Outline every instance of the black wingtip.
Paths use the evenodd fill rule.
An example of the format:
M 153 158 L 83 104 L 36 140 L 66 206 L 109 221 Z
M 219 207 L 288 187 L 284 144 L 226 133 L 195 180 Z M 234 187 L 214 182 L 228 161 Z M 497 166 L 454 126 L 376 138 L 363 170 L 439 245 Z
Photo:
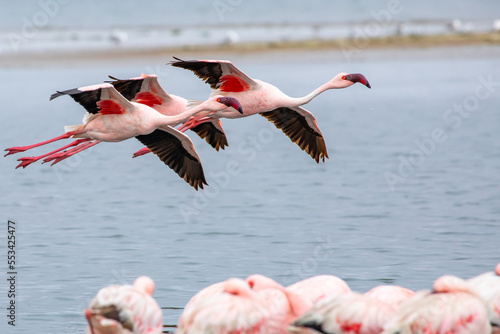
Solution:
M 65 93 L 60 91 L 57 91 L 57 92 L 51 95 L 49 101 L 50 101 L 60 96 L 65 95 Z
M 82 93 L 82 91 L 76 88 L 75 89 L 71 89 L 64 91 L 57 91 L 56 93 L 52 94 L 49 101 L 50 101 L 60 96 L 65 95 L 73 95 Z
M 111 83 L 115 81 L 119 81 L 122 79 L 119 79 L 110 75 L 107 76 L 111 79 L 112 79 L 112 81 L 108 80 L 104 81 L 106 83 Z
M 185 62 L 185 61 L 177 57 L 173 56 L 173 58 L 176 60 L 172 61 L 171 60 L 168 64 L 167 62 L 167 65 L 177 66 L 174 64 L 177 64 L 179 62 Z

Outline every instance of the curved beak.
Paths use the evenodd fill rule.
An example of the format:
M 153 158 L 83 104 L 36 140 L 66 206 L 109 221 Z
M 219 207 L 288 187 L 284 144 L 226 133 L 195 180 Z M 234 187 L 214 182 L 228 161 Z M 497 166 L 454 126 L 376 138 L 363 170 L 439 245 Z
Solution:
M 228 107 L 232 107 L 236 110 L 241 114 L 243 114 L 243 110 L 241 105 L 238 100 L 234 98 L 229 97 L 228 96 L 226 105 L 230 106 Z
M 346 75 L 346 80 L 348 80 L 354 83 L 356 83 L 358 82 L 362 84 L 371 89 L 371 86 L 366 78 L 363 74 L 357 73 L 353 73 L 355 74 L 350 74 Z
M 92 311 L 90 309 L 86 309 L 85 312 L 85 316 L 87 320 L 90 330 L 91 334 L 95 334 L 94 331 L 91 321 L 91 319 L 93 315 Z

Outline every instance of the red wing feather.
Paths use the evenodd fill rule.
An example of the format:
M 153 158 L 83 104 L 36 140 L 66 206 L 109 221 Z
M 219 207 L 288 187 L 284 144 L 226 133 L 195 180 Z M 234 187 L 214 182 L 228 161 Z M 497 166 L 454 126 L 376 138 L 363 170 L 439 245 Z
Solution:
M 156 105 L 161 105 L 162 101 L 157 97 L 153 94 L 149 92 L 140 92 L 135 95 L 135 101 L 139 103 L 147 105 L 150 107 L 152 107 Z
M 117 103 L 111 100 L 102 100 L 97 102 L 97 106 L 100 108 L 99 112 L 104 115 L 115 114 L 121 114 L 125 113 L 125 109 Z
M 226 92 L 241 92 L 247 90 L 249 90 L 249 86 L 244 80 L 237 76 L 231 75 L 225 75 L 220 78 L 220 80 L 222 83 L 220 90 Z

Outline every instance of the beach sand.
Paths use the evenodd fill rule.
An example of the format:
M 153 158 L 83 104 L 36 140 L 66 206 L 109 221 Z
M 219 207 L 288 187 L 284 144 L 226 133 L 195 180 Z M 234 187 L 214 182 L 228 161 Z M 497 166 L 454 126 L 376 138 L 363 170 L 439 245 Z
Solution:
M 201 46 L 164 48 L 145 48 L 139 49 L 123 48 L 118 46 L 113 50 L 93 50 L 85 52 L 63 51 L 65 52 L 47 51 L 0 54 L 0 68 L 68 66 L 84 66 L 97 62 L 102 63 L 119 64 L 149 62 L 165 62 L 170 60 L 172 55 L 182 58 L 197 58 L 230 59 L 256 55 L 265 53 L 269 57 L 291 57 L 296 54 L 311 56 L 328 53 L 329 57 L 335 57 L 349 61 L 364 59 L 370 50 L 370 57 L 407 56 L 409 53 L 420 58 L 423 53 L 428 54 L 431 48 L 433 57 L 445 56 L 450 58 L 457 54 L 458 49 L 461 56 L 468 55 L 472 56 L 491 55 L 491 52 L 499 52 L 500 44 L 500 32 L 477 34 L 462 34 L 423 36 L 397 36 L 359 40 L 353 39 L 323 40 L 292 41 L 286 42 L 254 43 L 227 45 Z

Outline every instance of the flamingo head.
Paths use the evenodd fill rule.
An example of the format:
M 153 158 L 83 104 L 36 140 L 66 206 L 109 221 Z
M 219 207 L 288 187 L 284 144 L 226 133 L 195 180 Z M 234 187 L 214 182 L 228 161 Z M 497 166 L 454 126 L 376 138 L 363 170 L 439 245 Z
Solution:
M 242 107 L 238 100 L 232 97 L 222 96 L 223 95 L 219 95 L 214 97 L 215 101 L 222 104 L 226 105 L 227 107 L 231 107 L 238 111 L 240 114 L 244 114 L 243 113 Z
M 273 289 L 284 290 L 284 287 L 270 278 L 266 277 L 262 275 L 255 274 L 248 277 L 245 280 L 252 290 L 259 291 L 264 289 L 268 289 L 272 288 Z
M 366 78 L 363 74 L 357 73 L 350 74 L 346 73 L 339 73 L 332 79 L 332 83 L 334 83 L 337 87 L 335 88 L 345 88 L 350 86 L 358 82 L 364 85 L 369 88 L 371 88 L 371 86 Z
M 466 292 L 471 292 L 470 286 L 462 279 L 458 277 L 450 275 L 440 276 L 434 283 L 433 286 L 433 292 L 440 293 Z
M 154 281 L 150 278 L 146 276 L 141 276 L 137 278 L 133 284 L 133 286 L 139 290 L 144 292 L 151 296 L 152 296 L 155 290 L 155 286 Z
M 224 287 L 223 285 L 224 292 L 237 296 L 250 296 L 251 291 L 250 290 L 249 286 L 243 280 L 236 278 L 230 278 L 224 282 Z
M 115 306 L 110 306 L 97 309 L 85 309 L 85 316 L 89 324 L 88 328 L 87 333 L 94 334 L 110 334 L 133 333 L 133 323 L 128 319 L 122 319 L 124 315 L 123 312 L 118 311 Z

